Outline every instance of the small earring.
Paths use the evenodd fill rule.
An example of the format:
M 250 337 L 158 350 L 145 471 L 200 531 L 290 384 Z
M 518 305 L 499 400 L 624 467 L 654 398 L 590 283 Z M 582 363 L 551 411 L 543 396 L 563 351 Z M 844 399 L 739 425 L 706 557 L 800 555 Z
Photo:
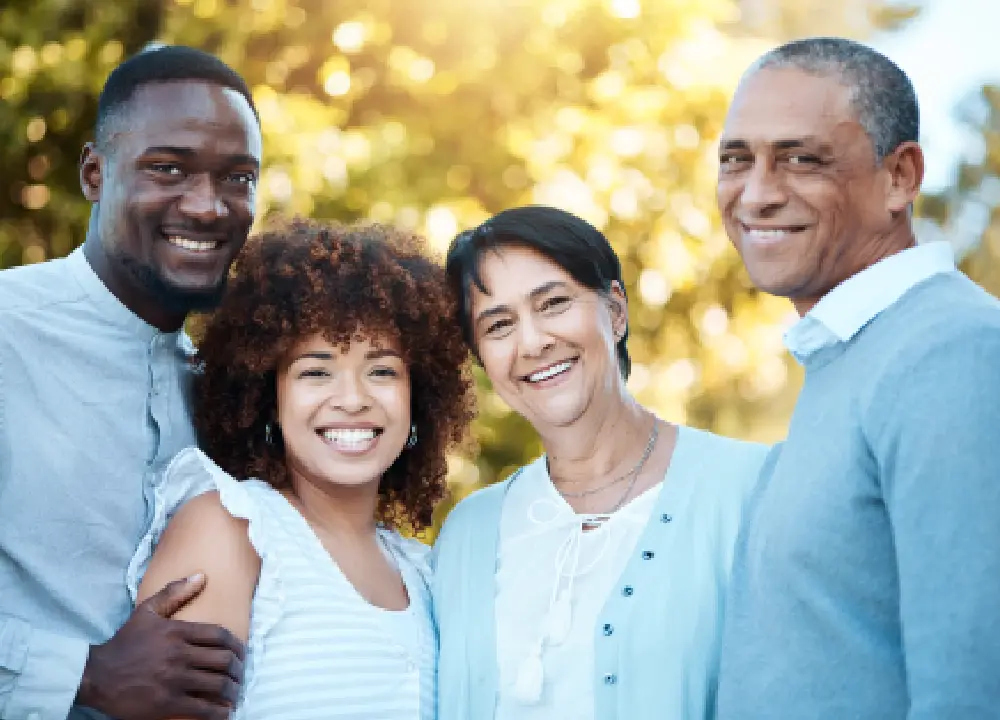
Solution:
M 412 448 L 416 445 L 418 440 L 417 433 L 417 429 L 414 423 L 411 427 L 409 435 L 406 442 L 406 448 Z
M 273 426 L 271 422 L 267 422 L 265 426 L 265 440 L 268 445 L 273 445 Z

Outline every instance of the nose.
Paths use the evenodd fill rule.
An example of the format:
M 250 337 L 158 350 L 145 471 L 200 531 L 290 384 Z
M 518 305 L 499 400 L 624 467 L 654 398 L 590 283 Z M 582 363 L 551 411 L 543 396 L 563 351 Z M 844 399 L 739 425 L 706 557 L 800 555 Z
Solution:
M 740 204 L 742 209 L 754 217 L 768 216 L 785 205 L 787 201 L 787 196 L 780 179 L 767 162 L 757 161 L 748 173 L 740 197 Z
M 186 216 L 204 224 L 214 222 L 228 213 L 227 207 L 217 192 L 213 179 L 209 173 L 198 173 L 190 177 L 179 202 L 179 210 Z
M 332 391 L 328 401 L 337 409 L 346 413 L 355 414 L 363 412 L 371 407 L 371 398 L 363 381 L 355 373 L 340 372 L 331 385 Z
M 519 348 L 523 357 L 538 357 L 553 345 L 552 338 L 539 321 L 532 315 L 526 315 L 519 324 L 518 333 Z

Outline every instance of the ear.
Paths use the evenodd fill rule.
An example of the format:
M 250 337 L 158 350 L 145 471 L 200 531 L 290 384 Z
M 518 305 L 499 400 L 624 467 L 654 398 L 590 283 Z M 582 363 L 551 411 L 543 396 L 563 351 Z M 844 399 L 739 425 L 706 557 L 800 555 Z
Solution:
M 608 292 L 608 297 L 612 315 L 612 326 L 616 342 L 620 341 L 624 336 L 628 326 L 628 302 L 622 285 L 616 280 L 612 282 Z
M 887 209 L 891 214 L 895 215 L 908 209 L 916 199 L 919 194 L 924 174 L 924 157 L 921 147 L 915 142 L 904 142 L 893 152 L 883 160 L 883 166 L 889 175 L 889 186 L 887 196 Z
M 80 181 L 84 197 L 91 203 L 96 203 L 100 200 L 103 177 L 103 169 L 107 159 L 97 150 L 94 143 L 89 142 L 84 145 L 79 162 Z

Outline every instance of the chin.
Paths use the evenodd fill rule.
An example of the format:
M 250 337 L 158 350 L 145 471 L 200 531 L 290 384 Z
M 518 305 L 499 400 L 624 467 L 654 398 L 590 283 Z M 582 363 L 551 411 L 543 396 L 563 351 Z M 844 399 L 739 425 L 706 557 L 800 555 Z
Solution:
M 803 284 L 798 278 L 789 277 L 785 274 L 774 272 L 774 268 L 748 268 L 748 273 L 754 286 L 761 291 L 774 296 L 788 298 L 794 297 Z
M 568 407 L 566 408 L 554 408 L 543 411 L 535 411 L 530 417 L 533 426 L 540 431 L 546 428 L 564 428 L 572 425 L 581 419 L 584 413 L 584 407 Z
M 338 467 L 332 467 L 324 468 L 321 477 L 322 481 L 329 484 L 345 488 L 356 488 L 379 483 L 386 469 L 378 470 L 364 467 L 339 465 Z
M 225 294 L 226 286 L 225 277 L 213 285 L 201 285 L 183 286 L 165 281 L 161 281 L 157 286 L 149 286 L 155 292 L 163 305 L 169 308 L 186 312 L 204 312 L 214 310 L 220 305 Z

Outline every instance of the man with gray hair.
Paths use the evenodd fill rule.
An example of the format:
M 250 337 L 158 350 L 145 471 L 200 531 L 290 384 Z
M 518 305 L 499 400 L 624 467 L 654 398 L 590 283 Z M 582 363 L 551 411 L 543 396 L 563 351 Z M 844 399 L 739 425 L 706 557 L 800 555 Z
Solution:
M 910 215 L 923 178 L 923 155 L 918 142 L 918 106 L 910 80 L 891 60 L 861 44 L 838 38 L 814 38 L 788 43 L 764 55 L 744 74 L 729 111 L 720 145 L 718 200 L 725 226 L 758 289 L 790 299 L 801 318 L 786 334 L 786 344 L 805 370 L 805 382 L 785 441 L 774 448 L 746 510 L 744 529 L 736 550 L 721 664 L 718 715 L 719 720 L 924 720 L 996 718 L 1000 715 L 1000 423 L 1000 305 L 957 270 L 949 243 L 917 244 Z

